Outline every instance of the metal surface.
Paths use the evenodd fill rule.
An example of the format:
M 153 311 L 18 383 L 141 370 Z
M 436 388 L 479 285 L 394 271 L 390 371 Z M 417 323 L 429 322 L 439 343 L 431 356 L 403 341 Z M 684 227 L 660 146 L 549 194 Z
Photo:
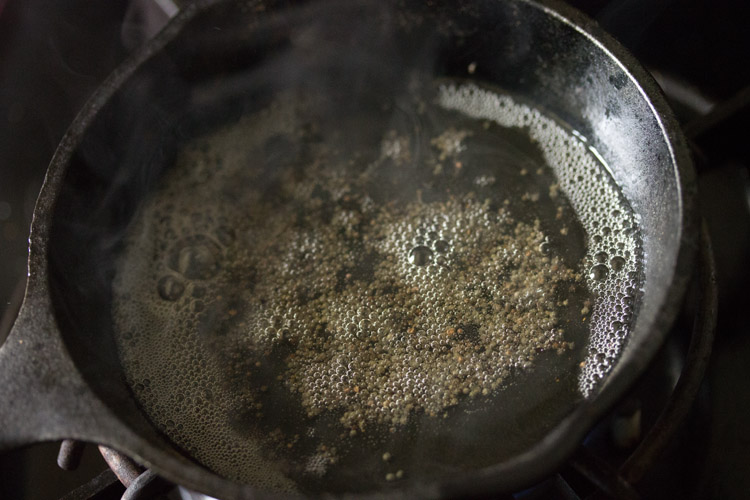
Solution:
M 106 469 L 91 480 L 72 491 L 59 500 L 86 500 L 109 499 L 117 498 L 122 492 L 122 486 L 113 472 L 109 469 Z
M 637 500 L 641 497 L 635 488 L 619 474 L 617 470 L 612 467 L 605 461 L 595 455 L 584 447 L 577 453 L 572 463 L 573 468 L 595 485 L 602 494 L 607 498 L 614 498 L 624 500 Z
M 251 488 L 224 480 L 192 462 L 171 447 L 141 414 L 116 368 L 118 360 L 101 313 L 108 310 L 105 295 L 77 312 L 68 309 L 82 290 L 53 288 L 63 274 L 92 268 L 86 240 L 63 243 L 56 221 L 93 210 L 102 190 L 136 181 L 115 175 L 124 148 L 138 144 L 138 155 L 150 152 L 143 136 L 162 134 L 173 113 L 189 102 L 190 91 L 163 74 L 181 62 L 200 78 L 232 71 L 231 61 L 215 58 L 227 47 L 254 43 L 246 36 L 247 19 L 226 3 L 206 2 L 187 8 L 163 33 L 111 76 L 73 124 L 55 155 L 37 205 L 30 244 L 29 281 L 24 305 L 10 338 L 0 349 L 0 385 L 3 397 L 19 401 L 17 407 L 0 409 L 0 448 L 44 439 L 75 438 L 104 443 L 123 451 L 173 481 L 224 498 L 242 498 L 257 495 Z M 641 373 L 661 343 L 681 301 L 685 285 L 691 273 L 695 231 L 693 208 L 694 179 L 687 149 L 654 82 L 627 53 L 590 21 L 565 6 L 554 4 L 554 11 L 533 2 L 518 1 L 502 3 L 480 2 L 465 12 L 448 3 L 435 5 L 433 22 L 461 19 L 476 29 L 460 35 L 475 51 L 451 53 L 447 67 L 465 68 L 468 62 L 477 62 L 477 76 L 520 94 L 554 113 L 589 138 L 611 167 L 613 176 L 641 218 L 646 256 L 644 299 L 627 349 L 602 390 L 554 427 L 547 437 L 522 455 L 448 484 L 416 485 L 402 495 L 452 496 L 518 488 L 550 472 L 573 451 L 586 431 Z M 85 154 L 93 136 L 110 142 L 112 163 L 97 164 L 95 170 L 86 172 Z M 66 190 L 86 188 L 93 206 L 73 206 Z M 122 138 L 102 120 L 119 116 L 119 126 L 135 135 Z M 199 6 L 208 6 L 208 11 L 191 23 Z M 105 218 L 98 221 L 125 224 L 127 220 Z M 447 32 L 463 26 L 442 23 Z
M 143 500 L 152 499 L 169 489 L 173 485 L 157 475 L 152 470 L 147 470 L 134 479 L 132 483 L 127 488 L 123 495 L 121 500 Z
M 115 474 L 120 482 L 127 488 L 143 473 L 143 468 L 139 467 L 134 461 L 110 448 L 103 446 L 99 446 L 98 448 L 102 456 L 109 467 Z
M 715 264 L 710 238 L 704 222 L 701 233 L 701 243 L 696 277 L 699 291 L 696 300 L 696 312 L 687 355 L 677 384 L 658 417 L 647 433 L 618 469 L 600 458 L 585 446 L 574 457 L 572 467 L 599 488 L 593 498 L 639 498 L 638 485 L 645 476 L 654 469 L 679 430 L 684 426 L 689 413 L 696 403 L 696 397 L 703 381 L 713 346 L 717 316 L 717 294 Z
M 638 483 L 662 454 L 693 405 L 703 380 L 709 361 L 713 345 L 717 318 L 718 303 L 715 264 L 708 230 L 704 223 L 701 233 L 701 245 L 698 264 L 699 304 L 684 370 L 681 375 L 672 395 L 663 411 L 640 445 L 621 468 L 620 473 L 629 483 Z
M 69 439 L 65 439 L 61 444 L 57 460 L 57 464 L 61 469 L 71 471 L 77 469 L 80 464 L 85 444 L 81 442 Z

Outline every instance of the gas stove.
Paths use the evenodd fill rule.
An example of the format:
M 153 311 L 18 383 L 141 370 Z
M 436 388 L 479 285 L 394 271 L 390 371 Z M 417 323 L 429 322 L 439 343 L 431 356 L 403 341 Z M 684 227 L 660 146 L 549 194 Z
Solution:
M 588 436 L 578 451 L 557 473 L 511 498 L 745 498 L 750 490 L 750 456 L 746 451 L 750 438 L 750 391 L 745 388 L 750 375 L 750 322 L 743 313 L 750 304 L 750 294 L 743 293 L 750 271 L 746 258 L 750 244 L 750 157 L 742 136 L 750 125 L 750 68 L 746 63 L 750 39 L 745 27 L 750 19 L 739 5 L 701 0 L 573 0 L 569 2 L 597 20 L 645 64 L 664 90 L 691 143 L 699 177 L 700 205 L 706 229 L 691 291 L 665 345 L 640 381 Z M 53 150 L 84 101 L 119 62 L 151 36 L 185 3 L 168 0 L 114 0 L 106 3 L 71 0 L 50 5 L 40 0 L 0 0 L 0 171 L 0 336 L 2 340 L 12 323 L 22 297 L 25 274 L 27 232 L 36 197 Z M 68 441 L 42 444 L 0 455 L 0 498 L 66 499 L 157 498 L 199 498 L 154 476 L 132 460 L 106 448 Z M 713 323 L 717 297 L 719 310 L 715 341 Z M 713 276 L 718 284 L 718 297 L 712 290 Z

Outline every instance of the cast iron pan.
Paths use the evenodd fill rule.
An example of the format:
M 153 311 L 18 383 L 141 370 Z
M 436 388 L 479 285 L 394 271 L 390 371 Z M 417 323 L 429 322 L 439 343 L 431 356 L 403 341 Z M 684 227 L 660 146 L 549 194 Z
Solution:
M 30 239 L 29 276 L 24 304 L 12 332 L 0 350 L 0 449 L 42 441 L 69 438 L 104 444 L 131 456 L 169 480 L 221 498 L 246 498 L 259 493 L 251 487 L 219 477 L 173 445 L 143 414 L 126 383 L 112 336 L 111 283 L 124 231 L 144 196 L 153 189 L 181 142 L 241 116 L 257 96 L 243 87 L 243 76 L 287 43 L 287 22 L 276 14 L 290 8 L 298 20 L 334 15 L 368 15 L 367 5 L 288 6 L 288 2 L 250 2 L 206 1 L 187 7 L 162 33 L 121 66 L 94 95 L 68 131 L 53 158 L 35 210 Z M 395 2 L 386 6 L 393 19 L 421 19 L 416 28 L 397 33 L 396 46 L 405 59 L 440 76 L 466 75 L 467 64 L 476 62 L 476 78 L 504 89 L 543 107 L 583 134 L 611 167 L 612 176 L 640 218 L 645 261 L 641 299 L 626 349 L 599 389 L 563 417 L 557 415 L 531 444 L 498 463 L 476 470 L 466 470 L 441 481 L 408 481 L 387 493 L 433 497 L 518 489 L 553 471 L 576 447 L 584 435 L 645 368 L 661 344 L 681 302 L 695 254 L 694 177 L 688 149 L 655 83 L 629 54 L 588 19 L 562 4 L 522 0 L 447 2 Z M 283 82 L 289 74 L 268 75 L 268 83 Z M 513 438 L 506 436 L 488 436 L 501 442 Z M 386 73 L 402 69 L 396 62 Z

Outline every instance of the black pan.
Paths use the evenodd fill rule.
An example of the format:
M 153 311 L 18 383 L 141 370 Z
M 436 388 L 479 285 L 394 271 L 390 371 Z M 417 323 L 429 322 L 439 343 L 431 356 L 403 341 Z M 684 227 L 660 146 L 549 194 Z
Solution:
M 559 3 L 510 0 L 469 2 L 394 2 L 386 6 L 353 3 L 290 7 L 287 2 L 199 2 L 184 9 L 161 34 L 120 67 L 93 96 L 64 137 L 52 161 L 35 210 L 30 239 L 29 276 L 24 303 L 12 332 L 0 350 L 0 449 L 42 441 L 70 438 L 104 444 L 127 454 L 172 481 L 221 498 L 246 498 L 258 493 L 251 485 L 237 483 L 214 473 L 174 445 L 143 413 L 125 379 L 112 334 L 111 285 L 126 228 L 145 196 L 154 189 L 181 143 L 239 118 L 263 98 L 259 89 L 301 80 L 320 62 L 313 51 L 293 65 L 267 72 L 249 91 L 245 76 L 268 62 L 269 55 L 285 49 L 296 24 L 325 19 L 340 27 L 361 17 L 374 16 L 388 26 L 390 45 L 384 46 L 391 64 L 361 56 L 366 67 L 379 69 L 365 86 L 391 90 L 395 77 L 408 66 L 439 76 L 469 77 L 497 86 L 551 113 L 586 137 L 610 168 L 612 177 L 640 219 L 644 260 L 642 287 L 627 345 L 613 368 L 593 392 L 563 414 L 550 407 L 529 404 L 533 390 L 508 391 L 507 410 L 496 419 L 515 423 L 481 439 L 512 450 L 494 462 L 475 469 L 454 464 L 440 479 L 401 481 L 387 493 L 430 497 L 518 489 L 553 471 L 576 447 L 586 433 L 643 371 L 661 344 L 681 302 L 689 278 L 696 245 L 694 173 L 686 144 L 654 81 L 624 49 L 581 14 Z M 467 441 L 478 440 L 473 428 L 460 429 Z M 434 451 L 451 455 L 449 444 Z

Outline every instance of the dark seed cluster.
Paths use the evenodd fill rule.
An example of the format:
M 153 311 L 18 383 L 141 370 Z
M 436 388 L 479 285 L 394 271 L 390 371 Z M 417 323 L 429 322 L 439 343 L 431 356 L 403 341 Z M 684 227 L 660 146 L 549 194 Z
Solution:
M 561 306 L 561 288 L 579 277 L 558 258 L 542 251 L 545 238 L 538 226 L 516 222 L 502 209 L 493 209 L 470 194 L 444 202 L 407 204 L 373 209 L 353 189 L 332 196 L 332 205 L 347 207 L 333 211 L 331 223 L 323 223 L 303 189 L 289 207 L 303 207 L 305 232 L 293 228 L 275 235 L 286 251 L 270 247 L 252 253 L 261 270 L 247 309 L 254 311 L 245 324 L 247 339 L 257 349 L 273 350 L 274 343 L 285 342 L 295 347 L 283 361 L 285 385 L 298 395 L 309 417 L 328 411 L 340 411 L 343 425 L 362 430 L 370 423 L 405 424 L 413 411 L 436 415 L 464 398 L 485 395 L 496 389 L 514 368 L 528 367 L 537 353 L 550 349 L 561 350 L 567 347 L 557 323 L 557 311 Z M 265 240 L 290 215 L 282 210 L 270 216 L 256 235 Z M 320 174 L 318 187 L 328 193 L 334 191 Z

